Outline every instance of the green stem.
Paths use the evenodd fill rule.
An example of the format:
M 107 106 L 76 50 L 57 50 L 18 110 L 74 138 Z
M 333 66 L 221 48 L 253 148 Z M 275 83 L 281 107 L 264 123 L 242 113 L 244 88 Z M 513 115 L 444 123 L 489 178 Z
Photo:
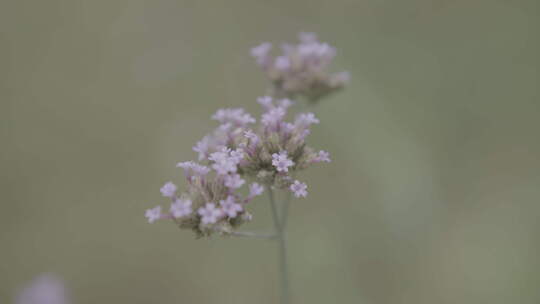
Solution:
M 231 237 L 232 236 L 239 237 L 251 238 L 262 239 L 272 240 L 276 239 L 276 235 L 274 234 L 262 234 L 253 232 L 245 231 L 232 231 L 234 232 L 230 232 Z
M 287 191 L 286 193 L 286 197 L 283 204 L 282 208 L 281 223 L 281 228 L 284 232 L 285 231 L 288 221 L 289 208 L 292 195 L 292 193 L 291 191 Z
M 277 206 L 274 197 L 273 189 L 269 186 L 267 190 L 269 194 L 269 198 L 272 211 L 272 216 L 276 233 L 276 238 L 279 244 L 278 253 L 280 262 L 281 284 L 281 304 L 289 304 L 289 289 L 288 270 L 287 255 L 286 238 L 282 223 L 279 218 Z

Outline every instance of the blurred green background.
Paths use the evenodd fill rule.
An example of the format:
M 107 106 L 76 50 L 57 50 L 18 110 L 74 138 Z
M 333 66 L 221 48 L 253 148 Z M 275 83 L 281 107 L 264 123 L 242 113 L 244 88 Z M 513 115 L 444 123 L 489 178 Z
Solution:
M 11 303 L 16 290 L 41 272 L 55 272 L 66 280 L 75 304 L 116 303 L 277 303 L 278 297 L 275 244 L 263 241 L 240 239 L 194 240 L 192 233 L 182 232 L 169 223 L 146 224 L 144 209 L 166 202 L 159 194 L 159 186 L 172 179 L 181 184 L 181 173 L 173 164 L 196 158 L 190 147 L 216 125 L 208 117 L 219 107 L 243 106 L 258 114 L 255 98 L 265 93 L 266 81 L 248 54 L 249 48 L 263 41 L 295 41 L 298 31 L 312 31 L 339 49 L 334 68 L 350 70 L 353 79 L 349 87 L 319 105 L 315 112 L 323 122 L 313 129 L 311 145 L 331 152 L 333 163 L 311 168 L 300 177 L 310 183 L 310 199 L 294 201 L 289 228 L 291 272 L 295 303 L 429 304 L 434 303 L 540 303 L 539 229 L 540 195 L 539 2 L 470 0 L 201 1 L 158 0 L 150 1 L 46 1 L 4 0 L 0 2 L 0 122 L 1 126 L 0 303 Z M 271 225 L 265 198 L 254 203 L 255 221 L 244 228 L 260 231 Z

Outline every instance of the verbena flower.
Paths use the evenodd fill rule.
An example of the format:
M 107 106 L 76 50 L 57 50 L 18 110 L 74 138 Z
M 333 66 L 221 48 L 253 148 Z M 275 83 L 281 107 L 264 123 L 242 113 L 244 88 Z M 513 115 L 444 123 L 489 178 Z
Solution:
M 62 280 L 51 274 L 44 274 L 37 277 L 31 282 L 23 288 L 16 298 L 15 304 L 66 304 L 70 303 L 66 289 Z
M 175 195 L 177 188 L 177 186 L 171 182 L 167 182 L 160 190 L 160 191 L 164 197 L 172 197 Z
M 180 218 L 188 216 L 192 213 L 192 201 L 188 199 L 177 199 L 171 204 L 170 211 L 171 215 L 175 218 Z
M 161 218 L 162 214 L 161 213 L 161 206 L 156 206 L 156 207 L 146 210 L 145 215 L 145 216 L 150 224 L 156 221 Z
M 243 211 L 243 208 L 241 204 L 237 203 L 235 198 L 233 197 L 235 196 L 230 195 L 224 200 L 220 200 L 220 205 L 224 213 L 230 218 L 234 218 L 237 216 L 239 212 Z
M 262 186 L 257 183 L 252 183 L 249 188 L 249 197 L 252 198 L 256 196 L 258 196 L 262 194 L 264 190 L 263 186 Z
M 288 158 L 287 151 L 279 151 L 281 152 L 272 154 L 272 164 L 276 169 L 279 172 L 288 172 L 288 167 L 294 166 L 294 162 Z
M 342 88 L 349 82 L 350 76 L 348 72 L 344 72 L 332 73 L 328 72 L 328 68 L 336 54 L 336 49 L 324 42 L 320 42 L 315 34 L 311 33 L 299 33 L 299 44 L 284 44 L 282 47 L 282 53 L 275 58 L 270 54 L 272 46 L 270 43 L 266 42 L 251 49 L 251 54 L 256 60 L 257 64 L 261 67 L 272 84 L 273 95 L 277 96 L 293 98 L 300 96 L 304 97 L 313 102 L 314 102 L 325 96 Z
M 297 180 L 292 184 L 290 186 L 290 190 L 294 193 L 295 197 L 306 197 L 307 195 L 307 185 L 304 183 L 300 182 Z
M 252 219 L 252 215 L 245 210 L 249 202 L 264 192 L 264 186 L 290 191 L 297 197 L 305 197 L 307 193 L 307 184 L 294 180 L 295 173 L 315 163 L 330 161 L 329 154 L 324 151 L 317 152 L 306 144 L 306 139 L 312 125 L 320 122 L 313 113 L 298 114 L 292 122 L 286 121 L 288 108 L 294 103 L 287 99 L 274 99 L 267 96 L 257 98 L 264 110 L 261 116 L 260 123 L 256 125 L 256 120 L 242 109 L 220 109 L 211 117 L 221 124 L 196 145 L 193 150 L 199 153 L 199 163 L 191 161 L 177 163 L 177 167 L 182 168 L 187 181 L 185 192 L 180 192 L 175 184 L 168 182 L 160 189 L 163 196 L 171 199 L 171 205 L 168 213 L 163 213 L 160 206 L 147 210 L 145 215 L 150 223 L 160 219 L 174 220 L 179 227 L 193 230 L 199 236 L 206 236 L 216 232 L 227 234 L 242 224 Z M 254 181 L 247 186 L 247 180 Z
M 218 219 L 222 216 L 224 212 L 220 209 L 216 207 L 214 203 L 206 203 L 206 205 L 205 206 L 198 209 L 198 214 L 200 215 L 201 219 L 201 224 L 204 225 L 212 224 L 216 223 Z

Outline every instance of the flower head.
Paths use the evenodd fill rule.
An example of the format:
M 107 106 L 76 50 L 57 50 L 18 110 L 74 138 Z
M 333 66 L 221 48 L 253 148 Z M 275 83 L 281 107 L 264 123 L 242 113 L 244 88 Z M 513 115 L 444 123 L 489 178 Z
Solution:
M 223 109 L 216 112 L 212 118 L 220 123 L 217 127 L 200 141 L 194 149 L 199 155 L 199 162 L 187 161 L 178 163 L 177 167 L 182 168 L 187 181 L 187 188 L 181 192 L 176 185 L 171 182 L 166 183 L 160 190 L 163 196 L 170 198 L 172 202 L 167 212 L 163 214 L 160 206 L 146 211 L 145 215 L 151 223 L 159 219 L 172 219 L 180 228 L 193 230 L 197 236 L 209 236 L 216 232 L 227 234 L 253 218 L 245 208 L 254 198 L 262 194 L 265 186 L 277 189 L 289 189 L 297 197 L 307 196 L 306 184 L 295 181 L 293 177 L 296 173 L 316 163 L 329 161 L 328 153 L 324 151 L 317 152 L 307 145 L 306 137 L 311 127 L 320 121 L 311 113 L 298 114 L 292 122 L 286 120 L 288 110 L 294 103 L 288 99 L 276 99 L 266 96 L 257 99 L 263 110 L 259 123 L 248 113 L 242 109 Z M 243 189 L 246 185 L 248 189 L 247 194 Z
M 286 44 L 282 46 L 283 53 L 273 59 L 270 54 L 271 44 L 267 43 L 262 44 L 252 49 L 251 54 L 256 60 L 258 65 L 262 67 L 273 86 L 274 94 L 280 96 L 287 96 L 291 97 L 302 96 L 313 102 L 328 94 L 343 88 L 349 81 L 350 77 L 347 72 L 331 73 L 327 71 L 328 67 L 336 55 L 336 49 L 328 44 L 319 41 L 315 33 L 299 33 L 299 44 Z

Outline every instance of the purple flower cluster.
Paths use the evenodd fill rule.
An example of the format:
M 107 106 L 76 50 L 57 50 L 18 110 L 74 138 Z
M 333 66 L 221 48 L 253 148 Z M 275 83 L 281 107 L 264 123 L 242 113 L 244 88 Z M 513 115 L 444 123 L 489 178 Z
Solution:
M 163 212 L 161 206 L 147 210 L 145 215 L 150 223 L 160 219 L 172 219 L 182 228 L 192 229 L 199 236 L 209 235 L 215 232 L 225 233 L 230 232 L 241 224 L 250 220 L 252 216 L 246 210 L 246 206 L 257 196 L 261 195 L 264 190 L 263 186 L 284 189 L 292 192 L 295 197 L 307 197 L 307 185 L 293 178 L 296 172 L 318 162 L 330 162 L 329 154 L 324 151 L 316 151 L 306 145 L 305 141 L 310 132 L 310 127 L 320 121 L 311 113 L 301 113 L 291 122 L 286 122 L 287 110 L 294 103 L 287 99 L 276 100 L 267 96 L 257 98 L 264 110 L 259 123 L 248 113 L 241 109 L 220 109 L 211 118 L 221 123 L 218 127 L 194 146 L 193 150 L 199 154 L 199 163 L 191 161 L 178 163 L 177 167 L 182 168 L 187 182 L 187 190 L 180 194 L 177 186 L 171 182 L 165 183 L 160 190 L 161 194 L 172 201 L 168 212 Z M 246 180 L 252 181 L 249 185 Z M 247 190 L 243 190 L 247 184 Z
M 43 274 L 35 278 L 22 289 L 16 298 L 15 303 L 20 304 L 66 304 L 70 303 L 67 291 L 63 281 L 53 274 Z
M 272 57 L 270 53 L 272 48 L 271 44 L 267 42 L 261 44 L 251 49 L 251 54 L 255 59 L 257 63 L 263 70 L 272 83 L 273 95 L 291 98 L 302 96 L 313 102 L 317 101 L 322 97 L 344 87 L 349 81 L 350 76 L 348 72 L 331 73 L 327 72 L 327 68 L 331 63 L 336 54 L 336 49 L 326 43 L 320 42 L 315 34 L 311 33 L 299 33 L 299 43 L 294 45 L 285 43 L 282 47 L 282 54 L 276 57 Z

